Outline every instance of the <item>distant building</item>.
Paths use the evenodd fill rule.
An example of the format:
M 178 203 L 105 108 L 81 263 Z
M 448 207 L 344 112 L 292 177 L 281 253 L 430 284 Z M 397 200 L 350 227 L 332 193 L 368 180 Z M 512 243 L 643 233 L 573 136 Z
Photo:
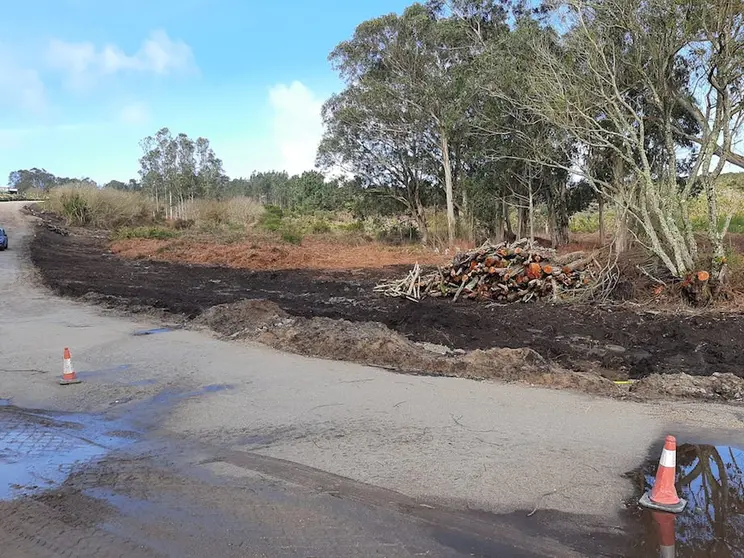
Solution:
M 0 186 L 0 193 L 18 194 L 18 190 L 16 187 L 12 186 Z

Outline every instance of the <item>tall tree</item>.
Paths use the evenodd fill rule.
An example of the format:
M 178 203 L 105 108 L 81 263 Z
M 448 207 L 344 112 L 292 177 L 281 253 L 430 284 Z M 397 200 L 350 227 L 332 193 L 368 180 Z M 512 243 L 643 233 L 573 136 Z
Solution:
M 395 97 L 389 97 L 387 87 L 379 87 L 374 80 L 364 80 L 359 84 L 349 87 L 341 93 L 333 96 L 324 104 L 323 113 L 325 132 L 318 151 L 318 165 L 325 170 L 343 171 L 357 177 L 366 188 L 393 198 L 403 205 L 418 225 L 424 242 L 428 242 L 428 229 L 424 203 L 424 191 L 430 186 L 431 178 L 422 162 L 429 156 L 430 138 L 426 127 L 415 108 L 402 106 Z
M 218 197 L 227 181 L 222 166 L 222 162 L 215 154 L 206 138 L 199 138 L 195 141 L 182 133 L 174 137 L 168 128 L 162 128 L 155 135 L 144 138 L 140 143 L 143 153 L 140 159 L 140 175 L 143 189 L 151 195 L 159 208 L 164 206 L 167 217 L 173 217 L 180 213 L 186 200 L 201 197 Z
M 673 276 L 682 277 L 694 269 L 697 257 L 697 243 L 690 225 L 688 206 L 696 184 L 701 184 L 709 203 L 708 230 L 714 253 L 711 266 L 718 280 L 723 278 L 724 258 L 722 238 L 727 225 L 720 226 L 715 181 L 726 160 L 713 160 L 717 149 L 728 153 L 743 120 L 741 59 L 743 51 L 741 1 L 703 2 L 688 0 L 563 0 L 555 3 L 567 17 L 567 32 L 557 40 L 538 37 L 531 51 L 536 64 L 529 77 L 529 97 L 522 100 L 522 107 L 568 133 L 582 146 L 571 165 L 559 164 L 566 170 L 579 173 L 601 193 L 622 203 L 651 251 L 660 258 Z M 627 179 L 609 182 L 591 171 L 585 156 L 589 148 L 614 154 L 622 164 Z M 699 152 L 681 185 L 678 172 L 682 161 L 680 137 L 688 133 L 679 122 L 688 120 L 680 112 L 692 114 L 699 126 L 699 133 L 688 134 L 688 140 L 699 145 Z
M 364 22 L 356 30 L 353 38 L 338 45 L 329 57 L 350 88 L 364 88 L 375 93 L 376 101 L 386 103 L 393 116 L 397 115 L 399 123 L 415 116 L 422 129 L 421 139 L 428 143 L 429 161 L 422 160 L 416 166 L 419 172 L 437 178 L 441 176 L 446 198 L 449 241 L 454 242 L 456 228 L 455 207 L 455 186 L 456 166 L 453 156 L 457 151 L 457 144 L 466 132 L 469 110 L 476 92 L 470 79 L 478 52 L 468 35 L 474 29 L 487 30 L 505 26 L 505 13 L 496 3 L 483 0 L 478 2 L 461 2 L 449 7 L 442 2 L 430 2 L 426 5 L 414 4 L 406 9 L 402 15 L 390 14 Z M 431 167 L 431 157 L 436 157 L 438 170 Z
M 10 172 L 8 179 L 8 185 L 18 189 L 19 193 L 23 193 L 31 189 L 37 189 L 47 191 L 56 186 L 76 180 L 69 178 L 58 177 L 44 169 L 35 167 L 31 169 L 22 169 Z M 81 179 L 85 181 L 90 179 Z

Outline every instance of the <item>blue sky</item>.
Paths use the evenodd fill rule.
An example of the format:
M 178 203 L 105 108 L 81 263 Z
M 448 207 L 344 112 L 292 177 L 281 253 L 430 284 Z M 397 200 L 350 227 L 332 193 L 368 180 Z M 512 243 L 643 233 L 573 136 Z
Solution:
M 335 44 L 351 36 L 357 24 L 368 18 L 405 8 L 410 2 L 399 0 L 287 0 L 281 3 L 255 0 L 133 0 L 105 3 L 100 0 L 27 0 L 4 3 L 0 24 L 0 183 L 15 169 L 42 167 L 59 176 L 89 176 L 100 183 L 113 179 L 124 180 L 137 176 L 140 139 L 167 125 L 172 131 L 208 137 L 230 176 L 248 175 L 254 170 L 286 170 L 292 173 L 312 168 L 315 149 L 322 131 L 319 110 L 324 99 L 342 86 L 326 59 Z

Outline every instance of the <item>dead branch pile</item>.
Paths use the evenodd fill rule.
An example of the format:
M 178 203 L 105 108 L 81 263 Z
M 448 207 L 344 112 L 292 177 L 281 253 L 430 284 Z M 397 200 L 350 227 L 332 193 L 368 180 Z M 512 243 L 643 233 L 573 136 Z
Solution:
M 417 302 L 425 296 L 462 298 L 503 302 L 526 302 L 550 296 L 554 300 L 578 294 L 595 286 L 601 272 L 594 255 L 577 252 L 558 257 L 555 250 L 532 245 L 525 239 L 514 243 L 486 244 L 474 250 L 457 254 L 451 264 L 423 276 L 418 263 L 406 278 L 382 283 L 375 287 L 375 291 L 391 297 L 403 297 Z

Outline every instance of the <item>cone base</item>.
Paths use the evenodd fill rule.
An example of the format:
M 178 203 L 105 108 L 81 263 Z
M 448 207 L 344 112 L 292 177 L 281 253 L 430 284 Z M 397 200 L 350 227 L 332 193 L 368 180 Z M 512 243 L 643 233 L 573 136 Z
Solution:
M 68 385 L 77 384 L 81 383 L 81 380 L 77 378 L 71 379 L 64 379 L 64 378 L 59 380 L 59 384 L 62 385 Z
M 639 501 L 639 505 L 646 508 L 676 514 L 680 513 L 685 509 L 687 502 L 681 498 L 677 504 L 662 504 L 652 501 L 648 492 L 643 495 Z

